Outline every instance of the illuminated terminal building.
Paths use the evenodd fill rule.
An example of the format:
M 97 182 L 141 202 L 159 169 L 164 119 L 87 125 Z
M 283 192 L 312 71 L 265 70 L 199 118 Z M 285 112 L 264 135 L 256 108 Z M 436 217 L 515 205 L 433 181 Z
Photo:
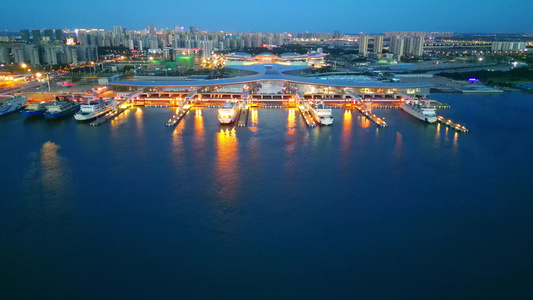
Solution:
M 313 64 L 323 63 L 325 54 L 320 53 L 303 55 L 291 53 L 279 56 L 269 53 L 262 53 L 255 56 L 245 53 L 234 53 L 226 57 L 226 69 L 242 76 L 237 76 L 229 78 L 195 80 L 191 78 L 179 81 L 165 80 L 157 81 L 147 76 L 125 81 L 115 81 L 110 83 L 115 91 L 122 92 L 130 91 L 142 88 L 147 92 L 157 92 L 161 93 L 184 92 L 194 89 L 205 98 L 216 99 L 221 98 L 223 94 L 234 94 L 229 97 L 235 97 L 247 89 L 256 99 L 277 100 L 284 100 L 289 99 L 294 91 L 299 91 L 306 97 L 329 99 L 341 99 L 349 91 L 367 97 L 374 97 L 382 99 L 393 99 L 400 94 L 424 96 L 428 95 L 431 84 L 423 83 L 410 83 L 384 82 L 376 80 L 371 77 L 338 72 L 332 73 L 309 74 Z
M 244 65 L 261 64 L 270 64 L 293 65 L 316 67 L 321 67 L 325 65 L 325 58 L 328 54 L 314 52 L 307 54 L 289 53 L 285 53 L 278 56 L 268 52 L 264 52 L 254 56 L 248 53 L 236 52 L 225 56 L 226 66 Z

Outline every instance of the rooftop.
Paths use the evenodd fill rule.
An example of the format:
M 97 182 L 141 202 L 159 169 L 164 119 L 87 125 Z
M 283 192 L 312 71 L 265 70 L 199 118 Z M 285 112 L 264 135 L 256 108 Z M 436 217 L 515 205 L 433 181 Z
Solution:
M 258 72 L 258 74 L 231 78 L 203 80 L 197 81 L 114 81 L 112 85 L 132 86 L 145 87 L 196 87 L 226 85 L 245 84 L 260 81 L 266 81 L 275 80 L 301 84 L 324 85 L 336 87 L 364 88 L 366 87 L 393 88 L 430 87 L 434 85 L 427 83 L 387 83 L 375 81 L 363 81 L 351 79 L 334 78 L 332 79 L 323 79 L 303 77 L 285 75 L 288 66 L 269 64 L 246 66 L 249 71 L 249 66 Z

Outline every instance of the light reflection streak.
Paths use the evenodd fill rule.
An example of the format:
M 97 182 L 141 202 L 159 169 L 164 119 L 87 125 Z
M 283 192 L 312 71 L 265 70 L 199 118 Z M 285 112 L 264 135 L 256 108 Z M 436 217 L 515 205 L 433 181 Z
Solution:
M 459 134 L 456 130 L 454 133 L 453 142 L 453 147 L 454 153 L 457 153 L 458 149 L 458 138 Z
M 440 146 L 440 140 L 441 136 L 440 129 L 441 131 L 441 126 L 440 122 L 437 122 L 435 138 L 435 146 L 438 147 Z
M 55 195 L 63 193 L 62 188 L 62 184 L 64 179 L 66 179 L 62 159 L 57 153 L 57 152 L 60 147 L 49 141 L 44 143 L 41 150 L 42 181 L 44 191 L 49 193 Z
M 256 133 L 258 129 L 257 126 L 259 121 L 258 114 L 258 109 L 252 108 L 250 108 L 250 119 L 251 123 L 249 127 L 252 132 Z
M 216 135 L 216 144 L 217 148 L 216 154 L 215 179 L 216 189 L 221 200 L 227 203 L 233 202 L 236 198 L 237 192 L 239 185 L 240 178 L 238 170 L 239 157 L 238 148 L 238 141 L 236 135 L 235 128 L 231 129 L 232 130 L 226 129 L 227 130 L 221 129 Z
M 342 135 L 341 144 L 341 148 L 343 155 L 344 156 L 348 155 L 350 151 L 351 141 L 352 119 L 352 111 L 350 110 L 345 110 L 343 116 Z
M 194 146 L 195 150 L 194 152 L 198 160 L 202 162 L 205 158 L 205 146 L 206 142 L 204 124 L 204 120 L 202 114 L 202 108 L 196 108 L 195 116 L 194 121 L 195 128 L 194 137 Z
M 291 107 L 288 111 L 287 122 L 287 130 L 285 146 L 287 157 L 287 159 L 290 159 L 297 148 L 297 140 L 295 135 L 296 129 L 296 116 L 295 109 Z
M 110 130 L 111 134 L 112 140 L 115 141 L 119 138 L 120 132 L 121 134 L 119 127 L 126 122 L 131 108 L 127 108 L 129 109 L 126 109 L 120 114 L 116 116 L 112 119 L 110 120 L 111 124 Z
M 123 112 L 116 116 L 110 121 L 113 128 L 114 127 L 124 123 L 126 120 L 130 111 L 133 108 L 125 108 Z
M 401 157 L 402 151 L 402 136 L 400 132 L 397 132 L 396 135 L 396 139 L 394 151 L 395 156 L 398 161 Z
M 143 111 L 141 108 L 137 108 L 135 112 L 136 126 L 137 137 L 140 139 L 144 138 L 143 137 L 143 124 Z
M 186 120 L 185 118 L 181 120 L 179 125 L 172 131 L 172 151 L 173 161 L 179 169 L 181 171 L 185 170 L 184 169 L 184 159 L 185 161 L 184 154 L 184 143 L 182 134 L 182 130 L 180 126 L 185 126 Z
M 65 161 L 58 153 L 60 146 L 52 142 L 48 141 L 42 145 L 39 157 L 35 151 L 32 161 L 32 167 L 28 173 L 24 183 L 23 194 L 29 202 L 30 207 L 38 212 L 34 215 L 40 217 L 39 224 L 64 224 L 70 209 L 70 202 L 73 197 L 71 193 L 70 175 Z
M 360 123 L 362 128 L 369 128 L 371 126 L 371 122 L 367 117 L 363 116 L 358 116 L 359 120 L 360 118 Z

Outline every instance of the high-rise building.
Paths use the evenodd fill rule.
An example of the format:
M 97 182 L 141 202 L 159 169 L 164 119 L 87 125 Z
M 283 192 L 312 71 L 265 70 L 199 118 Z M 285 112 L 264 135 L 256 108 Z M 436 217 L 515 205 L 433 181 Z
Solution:
M 213 41 L 199 41 L 198 43 L 198 47 L 203 49 L 202 56 L 204 58 L 210 57 L 213 49 Z
M 122 27 L 120 26 L 113 26 L 113 37 L 117 39 L 119 39 L 120 43 L 122 41 L 123 31 Z
M 336 30 L 338 31 L 334 31 L 333 36 L 333 38 L 338 39 L 342 38 L 342 33 L 341 35 L 340 31 Z
M 20 47 L 18 48 L 16 48 L 12 49 L 12 53 L 14 58 L 15 63 L 19 64 L 27 62 L 26 61 L 26 60 L 23 49 Z
M 30 42 L 29 31 L 30 30 L 25 29 L 24 30 L 20 30 L 21 39 L 23 42 L 28 43 Z
M 79 64 L 76 46 L 67 46 L 66 50 L 66 54 L 67 60 L 73 64 L 77 65 Z
M 44 32 L 44 37 L 47 37 L 49 41 L 52 41 L 54 36 L 53 31 L 54 30 L 49 29 L 45 29 Z
M 405 40 L 405 48 L 404 53 L 407 55 L 417 57 L 421 57 L 423 54 L 423 46 L 424 38 L 420 36 L 415 36 L 417 37 L 407 37 Z
M 404 54 L 404 43 L 405 43 L 404 39 L 399 36 L 392 36 L 391 39 L 390 45 L 389 52 L 393 54 L 397 60 L 400 60 L 401 58 Z
M 491 50 L 494 51 L 522 51 L 526 49 L 525 43 L 523 42 L 504 42 L 496 41 L 492 43 Z
M 9 49 L 1 45 L 0 46 L 0 63 L 9 63 L 11 58 Z
M 156 52 L 160 49 L 159 47 L 159 43 L 157 38 L 152 38 L 150 41 L 150 49 L 148 49 L 152 52 Z
M 37 43 L 41 40 L 40 35 L 40 30 L 32 30 L 32 39 L 34 43 Z
M 368 55 L 368 43 L 369 37 L 366 35 L 361 35 L 359 39 L 359 52 L 358 50 L 359 55 L 366 56 Z
M 412 37 L 419 36 L 425 38 L 430 36 L 430 33 L 426 32 L 416 32 L 402 31 L 399 31 L 395 32 L 385 32 L 385 37 L 391 37 L 395 36 L 404 37 Z
M 29 60 L 29 61 L 32 66 L 41 65 L 40 52 L 40 48 L 39 46 L 34 44 L 29 44 L 31 45 L 25 45 L 24 48 L 25 56 L 30 59 Z
M 153 34 L 151 35 L 155 34 L 155 29 L 153 24 L 148 24 L 148 30 L 149 34 Z
M 61 29 L 56 29 L 55 32 L 55 40 L 59 41 L 63 41 L 63 33 Z
M 378 55 L 382 53 L 383 49 L 383 43 L 384 37 L 381 35 L 378 35 L 374 36 L 374 52 L 378 54 Z

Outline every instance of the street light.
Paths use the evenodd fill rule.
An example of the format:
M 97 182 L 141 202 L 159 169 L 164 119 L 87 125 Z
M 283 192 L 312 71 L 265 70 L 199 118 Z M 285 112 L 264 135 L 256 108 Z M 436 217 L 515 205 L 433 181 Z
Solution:
M 52 91 L 51 90 L 50 83 L 50 78 L 48 74 L 46 73 L 45 73 L 47 77 L 48 87 L 48 92 Z M 36 73 L 36 77 L 40 80 L 40 78 L 44 75 L 40 73 Z
M 90 62 L 93 67 L 93 88 L 94 88 L 96 84 L 95 85 L 96 70 L 96 66 L 94 62 L 95 61 L 92 61 Z

